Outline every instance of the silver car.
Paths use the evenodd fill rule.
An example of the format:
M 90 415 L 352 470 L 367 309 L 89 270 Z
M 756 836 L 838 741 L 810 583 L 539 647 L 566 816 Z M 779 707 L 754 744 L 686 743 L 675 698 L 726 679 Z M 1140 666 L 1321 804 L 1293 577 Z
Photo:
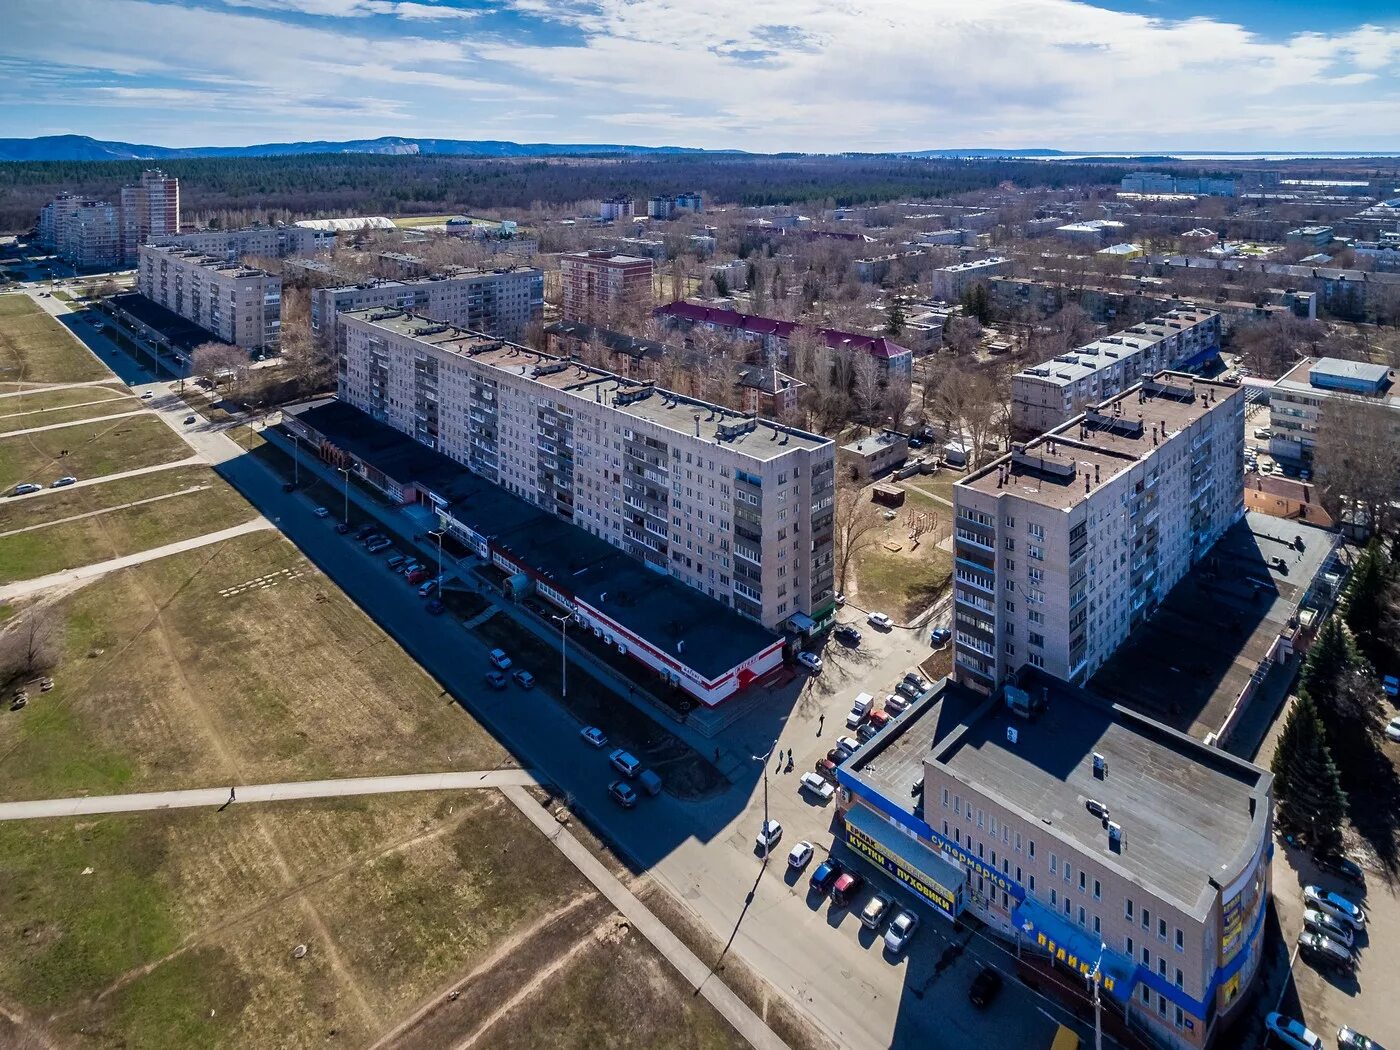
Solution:
M 1335 941 L 1350 950 L 1354 945 L 1355 935 L 1350 926 L 1327 913 L 1310 907 L 1304 913 L 1305 928 L 1309 931 L 1321 934 Z

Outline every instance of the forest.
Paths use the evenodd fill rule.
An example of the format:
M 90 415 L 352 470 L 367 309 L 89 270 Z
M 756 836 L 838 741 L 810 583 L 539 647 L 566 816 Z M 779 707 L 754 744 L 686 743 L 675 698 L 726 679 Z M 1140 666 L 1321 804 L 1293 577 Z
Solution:
M 1114 166 L 1042 161 L 922 159 L 875 156 L 720 156 L 578 157 L 522 160 L 427 156 L 324 154 L 257 158 L 207 158 L 160 161 L 160 166 L 181 180 L 182 209 L 187 220 L 218 211 L 260 209 L 270 217 L 357 214 L 416 214 L 464 210 L 489 211 L 565 206 L 624 193 L 643 198 L 654 193 L 699 189 L 712 201 L 748 205 L 848 205 L 943 197 L 1010 183 L 1020 187 L 1094 186 L 1116 183 L 1126 170 Z M 59 192 L 70 191 L 113 198 L 121 185 L 135 180 L 149 161 L 85 162 L 0 162 L 0 231 L 17 232 L 32 228 L 41 206 Z

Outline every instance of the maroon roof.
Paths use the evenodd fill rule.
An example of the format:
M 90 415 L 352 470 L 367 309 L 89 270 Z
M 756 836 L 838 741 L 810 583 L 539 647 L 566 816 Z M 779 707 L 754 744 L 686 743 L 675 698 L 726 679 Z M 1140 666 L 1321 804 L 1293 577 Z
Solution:
M 715 308 L 683 301 L 677 301 L 658 308 L 653 312 L 656 316 L 673 318 L 695 324 L 705 324 L 718 328 L 739 331 L 758 336 L 771 336 L 786 341 L 801 325 L 795 322 L 744 314 L 733 310 Z M 817 330 L 830 348 L 865 352 L 876 358 L 887 359 L 912 353 L 908 349 L 883 336 L 847 332 L 835 329 L 823 328 Z

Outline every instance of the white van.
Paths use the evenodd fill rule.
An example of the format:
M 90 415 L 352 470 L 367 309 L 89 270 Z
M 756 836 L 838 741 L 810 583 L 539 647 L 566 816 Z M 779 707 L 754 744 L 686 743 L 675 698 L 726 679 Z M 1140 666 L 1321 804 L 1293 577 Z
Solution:
M 855 697 L 852 708 L 846 720 L 846 728 L 855 730 L 867 720 L 873 708 L 874 699 L 872 695 L 862 692 Z

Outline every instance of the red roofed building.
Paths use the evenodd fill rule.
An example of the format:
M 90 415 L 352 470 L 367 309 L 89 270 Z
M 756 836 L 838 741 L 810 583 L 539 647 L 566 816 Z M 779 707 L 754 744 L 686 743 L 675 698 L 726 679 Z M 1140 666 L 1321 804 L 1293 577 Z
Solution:
M 653 314 L 667 323 L 685 328 L 704 327 L 758 343 L 764 350 L 785 356 L 788 342 L 795 331 L 806 326 L 794 322 L 744 314 L 733 310 L 710 307 L 683 301 L 677 301 L 656 309 Z M 912 371 L 912 351 L 883 336 L 846 332 L 835 329 L 822 328 L 815 330 L 829 348 L 867 354 L 876 360 L 880 367 L 882 378 L 888 381 L 909 383 Z

